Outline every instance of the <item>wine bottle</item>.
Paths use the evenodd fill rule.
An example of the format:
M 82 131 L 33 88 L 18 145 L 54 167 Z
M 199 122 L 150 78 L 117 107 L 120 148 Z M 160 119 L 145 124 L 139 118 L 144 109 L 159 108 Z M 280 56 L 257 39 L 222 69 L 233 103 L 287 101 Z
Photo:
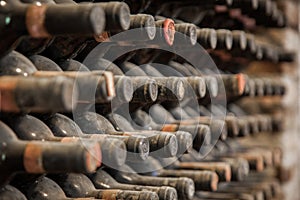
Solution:
M 118 114 L 111 114 L 107 116 L 107 117 L 115 128 L 116 129 L 121 132 L 114 134 L 131 135 L 140 135 L 144 136 L 148 138 L 150 142 L 150 155 L 152 156 L 167 157 L 171 157 L 176 155 L 179 146 L 176 135 L 172 133 L 156 131 L 152 130 L 146 131 L 135 130 L 134 128 L 129 122 L 126 118 Z M 178 133 L 178 136 L 183 135 L 180 133 Z
M 68 138 L 73 137 L 73 140 L 80 139 L 92 139 L 98 142 L 100 146 L 102 154 L 102 164 L 113 167 L 120 166 L 124 164 L 126 160 L 126 146 L 122 139 L 123 138 L 114 138 L 104 137 L 99 137 L 102 135 L 97 135 L 97 137 L 92 137 L 91 135 L 83 134 L 81 130 L 76 123 L 69 118 L 61 114 L 56 113 L 56 114 L 45 116 L 40 117 L 47 125 L 51 129 L 52 133 L 56 136 L 56 139 L 65 140 Z
M 78 34 L 89 35 L 101 33 L 104 22 L 99 23 L 99 19 L 102 19 L 103 11 L 100 6 L 90 5 L 80 5 L 76 6 L 72 5 L 66 5 L 44 4 L 40 6 L 28 4 L 23 4 L 17 1 L 5 1 L 0 8 L 2 13 L 6 16 L 7 22 L 3 28 L 1 36 L 2 38 L 6 38 L 4 43 L 1 45 L 0 56 L 4 56 L 16 47 L 24 36 L 28 35 L 34 38 L 43 38 L 55 35 L 68 34 Z M 68 23 L 70 21 L 77 21 L 76 25 Z M 60 20 L 60 24 L 55 23 Z M 39 22 L 41 18 L 43 22 Z M 68 24 L 68 26 L 64 25 Z
M 198 123 L 194 123 L 193 125 L 185 125 L 183 122 L 182 125 L 179 121 L 178 125 L 172 115 L 171 117 L 169 112 L 165 112 L 167 111 L 159 105 L 155 103 L 150 109 L 149 115 L 148 115 L 148 120 L 150 120 L 157 123 L 158 124 L 153 124 L 152 128 L 163 131 L 170 132 L 181 131 L 185 131 L 191 134 L 194 139 L 193 144 L 193 148 L 197 149 L 201 148 L 202 145 L 206 145 L 211 143 L 211 131 L 209 127 Z M 138 112 L 133 116 L 141 122 L 142 118 L 147 116 L 147 115 L 144 114 L 146 113 Z
M 40 177 L 31 180 L 22 184 L 22 185 L 16 182 L 18 180 L 14 180 L 14 185 L 20 189 L 26 196 L 28 199 L 39 200 L 49 200 L 53 199 L 70 200 L 90 200 L 95 198 L 67 198 L 64 192 L 59 186 L 59 185 L 52 180 L 44 176 L 40 176 Z
M 45 54 L 56 60 L 64 60 L 70 58 L 75 58 L 83 49 L 87 48 L 91 50 L 100 42 L 107 40 L 111 34 L 107 31 L 117 32 L 129 29 L 130 23 L 130 12 L 129 8 L 127 4 L 123 2 L 109 2 L 105 3 L 101 3 L 91 4 L 92 5 L 97 5 L 103 9 L 103 15 L 106 15 L 101 20 L 108 22 L 102 25 L 105 31 L 100 34 L 94 34 L 94 38 L 80 37 L 72 37 L 74 38 L 66 37 L 60 37 L 55 40 L 50 47 L 46 49 Z
M 163 124 L 163 125 L 160 130 L 165 131 L 172 132 L 180 130 L 181 131 L 186 131 L 192 134 L 194 139 L 193 148 L 197 149 L 201 148 L 202 145 L 206 145 L 211 143 L 211 138 L 215 139 L 216 137 L 220 136 L 220 132 L 221 130 L 221 135 L 227 135 L 227 130 L 222 128 L 224 123 L 218 125 L 212 126 L 214 129 L 214 136 L 212 137 L 212 133 L 210 129 L 206 124 L 196 123 L 192 125 L 186 125 L 180 121 L 178 121 L 164 108 L 160 105 L 156 104 L 150 107 L 149 113 L 151 117 L 155 122 L 159 124 Z
M 155 23 L 153 16 L 145 14 L 141 14 L 129 15 L 124 18 L 124 13 L 123 13 L 119 15 L 120 19 L 116 18 L 122 22 L 117 22 L 120 24 L 119 27 L 111 28 L 113 27 L 106 27 L 107 31 L 101 34 L 100 37 L 96 38 L 98 42 L 102 42 L 114 44 L 119 44 L 122 46 L 126 46 L 129 44 L 137 44 L 140 42 L 153 40 L 156 34 L 156 30 Z M 126 36 L 126 38 L 121 34 L 117 35 L 120 31 L 121 30 L 126 30 L 128 29 L 130 30 Z M 112 4 L 112 2 L 107 2 L 109 3 L 103 3 L 106 4 Z M 116 41 L 113 36 L 116 35 Z M 125 21 L 126 19 L 126 23 L 125 25 Z M 116 8 L 113 9 L 117 10 Z
M 1 75 L 0 82 L 0 88 L 2 95 L 1 110 L 5 112 L 38 112 L 42 113 L 46 112 L 67 111 L 71 111 L 75 106 L 78 100 L 78 94 L 77 87 L 71 79 L 64 77 L 45 78 L 33 77 L 2 76 Z
M 264 164 L 264 160 L 263 156 L 256 153 L 238 153 L 234 154 L 230 154 L 232 155 L 227 154 L 221 157 L 240 157 L 247 160 L 249 164 L 250 170 L 254 170 L 259 172 L 264 170 L 263 169 L 265 168 Z
M 174 44 L 174 46 L 178 46 L 180 47 L 184 46 L 195 45 L 197 41 L 197 36 L 196 31 L 197 27 L 194 24 L 190 23 L 186 23 L 182 21 L 178 20 L 176 20 L 174 25 L 175 29 Z M 164 20 L 167 18 L 160 16 L 155 16 L 156 20 Z
M 222 161 L 228 163 L 230 166 L 232 174 L 231 176 L 231 180 L 234 181 L 244 181 L 247 177 L 249 174 L 250 168 L 249 170 L 249 165 L 248 161 L 242 158 L 226 158 L 214 159 L 212 156 L 212 159 L 209 159 L 209 158 L 205 161 L 210 162 L 214 162 L 214 161 L 218 162 Z
M 158 86 L 158 98 L 156 98 L 160 101 L 169 100 L 179 100 L 179 101 L 183 99 L 185 92 L 183 82 L 180 78 L 172 77 L 153 77 L 153 79 L 157 82 Z
M 115 97 L 114 76 L 109 72 L 100 72 L 96 73 L 88 72 L 54 72 L 38 71 L 34 73 L 34 77 L 49 77 L 64 76 L 73 79 L 78 87 L 79 94 L 78 95 L 79 100 L 83 102 L 91 102 L 102 103 L 109 102 Z
M 31 59 L 37 64 L 38 68 L 44 70 L 45 67 L 50 66 L 52 70 L 57 69 L 56 71 L 37 71 L 36 67 L 27 58 L 16 52 L 12 52 L 0 60 L 0 63 L 7 66 L 2 68 L 0 73 L 4 75 L 8 74 L 11 75 L 21 75 L 25 76 L 46 77 L 66 76 L 73 80 L 74 92 L 79 92 L 78 97 L 74 96 L 77 93 L 73 94 L 75 103 L 76 98 L 83 102 L 109 102 L 115 95 L 114 82 L 114 78 L 110 72 L 96 72 L 90 73 L 66 72 L 58 71 L 58 67 L 50 60 L 44 57 L 40 56 L 36 56 Z M 72 95 L 71 95 L 65 98 L 72 98 Z M 40 66 L 43 65 L 43 67 Z
M 113 31 L 126 30 L 130 27 L 130 11 L 129 7 L 126 3 L 122 2 L 107 2 L 105 3 L 96 3 L 96 5 L 98 5 L 102 7 L 105 13 L 105 18 L 107 22 L 105 28 L 105 30 Z
M 20 42 L 16 49 L 19 53 L 20 52 L 25 55 L 29 56 L 41 53 L 48 45 L 50 45 L 54 38 L 55 37 L 44 38 L 38 39 L 40 38 L 34 38 L 28 37 L 30 38 L 23 38 Z M 23 0 L 20 2 L 24 3 L 28 3 L 33 4 L 39 2 L 43 4 L 55 4 L 55 1 L 51 0 L 44 0 L 40 1 L 32 0 Z
M 206 86 L 205 79 L 203 77 L 195 76 L 190 76 L 185 78 L 189 84 L 192 88 L 192 92 L 196 95 L 197 99 L 198 97 L 199 99 L 204 97 L 207 91 L 206 90 Z
M 126 165 L 122 166 L 122 171 L 118 171 L 113 169 L 109 169 L 108 172 L 118 181 L 122 183 L 133 184 L 145 185 L 160 186 L 168 186 L 175 187 L 177 191 L 178 195 L 178 198 L 183 199 L 192 199 L 194 195 L 195 190 L 194 186 L 194 182 L 191 179 L 182 177 L 180 178 L 165 178 L 146 176 L 136 174 L 136 172 Z
M 39 173 L 50 172 L 91 172 L 97 168 L 98 163 L 97 159 L 93 155 L 97 154 L 93 152 L 99 152 L 99 145 L 96 143 L 83 146 L 79 144 L 65 144 L 46 142 L 37 142 L 39 141 L 28 142 L 18 140 L 13 131 L 2 122 L 1 123 L 2 144 L 1 147 L 2 155 L 5 155 L 5 159 L 0 166 L 2 174 L 0 181 L 1 185 L 5 184 L 16 172 Z M 51 159 L 55 156 L 55 160 Z
M 203 144 L 209 144 L 210 142 L 210 130 L 208 127 L 200 126 L 179 126 L 175 124 L 156 124 L 149 114 L 141 110 L 137 110 L 136 112 L 132 113 L 133 120 L 140 126 L 144 127 L 147 129 L 154 130 L 158 130 L 166 132 L 174 133 L 176 135 L 178 143 L 178 153 L 176 154 L 180 155 L 190 149 L 191 145 L 192 143 L 194 148 L 198 150 L 200 149 Z M 185 138 L 184 140 L 182 139 Z
M 15 116 L 5 117 L 4 121 L 5 121 L 16 134 L 19 139 L 24 140 L 33 140 L 50 141 L 54 141 L 64 143 L 80 143 L 84 145 L 85 145 L 86 142 L 87 144 L 92 141 L 95 142 L 99 143 L 99 150 L 93 156 L 98 159 L 99 166 L 101 164 L 102 156 L 102 148 L 105 152 L 104 146 L 103 148 L 102 144 L 104 142 L 100 142 L 96 140 L 86 139 L 88 138 L 70 137 L 58 137 L 54 136 L 50 129 L 43 122 L 36 118 L 32 116 L 28 115 L 23 115 L 25 116 Z M 124 150 L 125 152 L 125 144 L 123 144 L 122 148 L 118 149 L 120 150 Z M 124 161 L 125 163 L 125 159 L 124 157 Z
M 114 130 L 113 132 L 116 132 L 111 124 L 107 123 L 103 123 L 103 117 L 95 113 L 87 112 L 88 113 L 83 113 L 79 116 L 74 116 L 74 121 L 78 124 L 80 128 L 79 130 L 76 128 L 77 131 L 75 132 L 70 129 L 68 129 L 72 131 L 64 131 L 69 127 L 74 127 L 76 126 L 72 120 L 67 119 L 61 124 L 55 121 L 49 122 L 45 121 L 47 125 L 51 128 L 54 134 L 61 137 L 66 135 L 71 136 L 76 136 L 80 135 L 82 137 L 93 138 L 97 139 L 97 138 L 101 139 L 106 138 L 112 138 L 121 140 L 125 142 L 127 151 L 127 159 L 132 160 L 136 159 L 139 160 L 144 160 L 148 158 L 149 152 L 149 141 L 146 137 L 142 136 L 135 135 L 129 136 L 113 135 L 109 135 L 109 130 Z M 51 124 L 51 123 L 55 123 L 55 128 Z M 119 152 L 124 156 L 123 151 Z M 82 134 L 80 129 L 86 134 Z
M 152 15 L 142 14 L 138 14 L 134 15 L 130 15 L 130 29 L 141 29 L 140 32 L 141 32 L 139 36 L 138 41 L 142 41 L 153 40 L 156 34 L 155 20 Z M 142 39 L 139 39 L 140 38 Z
M 130 101 L 139 103 L 140 102 L 144 103 L 155 102 L 157 98 L 158 94 L 158 87 L 155 80 L 147 77 L 133 77 L 129 79 L 131 79 L 133 83 L 133 87 L 134 91 L 132 100 Z
M 125 190 L 146 191 L 150 191 L 154 192 L 158 195 L 159 199 L 166 200 L 170 200 L 177 199 L 177 194 L 176 190 L 172 187 L 167 186 L 163 186 L 157 187 L 159 186 L 137 185 L 120 183 L 118 182 L 114 179 L 108 173 L 101 169 L 98 169 L 95 173 L 87 175 L 93 183 L 97 189 L 120 189 Z
M 106 199 L 122 199 L 127 200 L 131 199 L 142 200 L 151 199 L 156 200 L 158 199 L 157 195 L 153 192 L 147 191 L 136 191 L 124 190 L 100 189 L 96 189 L 93 184 L 89 179 L 89 178 L 82 174 L 69 173 L 69 174 L 47 175 L 53 180 L 63 189 L 67 196 L 72 197 L 78 198 L 83 197 L 92 197 Z
M 125 118 L 120 115 L 116 115 L 116 114 L 108 116 L 109 121 L 100 115 L 96 114 L 97 116 L 96 117 L 99 124 L 101 123 L 102 127 L 102 129 L 106 134 L 124 136 L 141 136 L 145 137 L 149 140 L 150 148 L 150 154 L 153 155 L 157 156 L 168 157 L 176 155 L 178 146 L 177 140 L 174 134 L 157 132 L 153 131 L 141 132 L 143 131 L 135 131 L 131 125 L 130 124 Z M 87 116 L 93 114 L 91 113 L 86 113 L 84 117 L 86 118 Z M 112 124 L 114 124 L 114 128 Z M 103 128 L 104 126 L 105 128 L 104 130 Z
M 220 76 L 223 83 L 224 84 L 225 92 L 227 96 L 226 98 L 230 100 L 230 98 L 237 96 L 241 96 L 244 93 L 246 81 L 247 81 L 247 76 L 244 74 L 242 74 L 228 75 L 223 74 Z
M 173 20 L 168 18 L 164 20 L 159 20 L 155 21 L 156 28 L 157 32 L 153 41 L 154 41 L 154 43 L 159 45 L 166 44 L 170 46 L 172 46 L 174 41 L 175 31 L 175 25 Z
M 135 129 L 140 130 L 161 130 L 162 125 L 156 124 L 147 113 L 139 109 L 132 113 L 131 112 L 131 116 L 135 124 L 132 124 Z M 178 148 L 177 155 L 180 155 L 187 152 L 190 149 L 193 142 L 193 135 L 186 131 L 183 131 L 179 130 L 181 131 L 168 132 L 173 134 L 176 136 L 178 143 Z
M 159 159 L 159 160 L 154 159 L 153 157 L 149 157 L 146 161 L 138 163 L 129 163 L 130 167 L 136 171 L 146 172 L 145 175 L 149 175 L 157 177 L 186 177 L 191 178 L 194 182 L 195 186 L 195 190 L 198 191 L 204 190 L 205 191 L 213 191 L 217 190 L 218 182 L 219 179 L 217 174 L 215 172 L 211 171 L 189 170 L 182 170 L 172 169 L 172 165 L 168 164 L 167 169 L 164 169 L 165 164 L 163 160 Z M 158 162 L 161 161 L 161 163 Z
M 220 181 L 224 181 L 229 182 L 231 179 L 232 174 L 231 171 L 230 165 L 225 162 L 179 162 L 175 164 L 175 167 L 178 169 L 200 170 L 207 170 L 214 171 L 218 174 L 219 178 Z
M 134 15 L 130 15 L 130 22 L 129 31 L 123 34 L 118 31 L 110 31 L 108 30 L 100 35 L 97 35 L 95 39 L 88 42 L 85 48 L 80 52 L 76 58 L 78 60 L 83 61 L 101 41 L 104 48 L 105 45 L 108 50 L 118 54 L 118 51 L 123 51 L 129 45 L 144 43 L 146 41 L 153 40 L 156 34 L 155 20 L 152 15 L 142 14 L 136 14 Z M 128 60 L 131 56 L 135 54 L 135 51 L 132 51 L 120 56 L 115 62 L 119 62 L 121 63 L 126 60 Z M 121 16 L 123 15 L 118 15 Z

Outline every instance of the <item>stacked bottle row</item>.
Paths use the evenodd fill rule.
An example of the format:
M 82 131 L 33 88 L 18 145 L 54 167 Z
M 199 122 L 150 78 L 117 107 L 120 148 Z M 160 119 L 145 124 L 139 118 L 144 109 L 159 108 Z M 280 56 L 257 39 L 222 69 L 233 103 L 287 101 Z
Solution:
M 294 54 L 276 46 L 256 40 L 255 36 L 249 32 L 255 25 L 281 28 L 285 26 L 284 16 L 274 2 L 265 0 L 201 1 L 168 1 L 164 0 L 84 3 L 79 1 L 65 0 L 21 1 L 11 0 L 0 2 L 0 12 L 2 17 L 0 55 L 1 129 L 0 198 L 31 199 L 165 199 L 282 199 L 281 188 L 277 175 L 281 165 L 282 153 L 280 148 L 254 144 L 246 139 L 255 135 L 280 132 L 283 128 L 283 116 L 277 112 L 250 112 L 252 106 L 241 102 L 245 99 L 267 99 L 282 98 L 286 93 L 285 83 L 279 75 L 247 75 L 243 72 L 252 61 L 275 63 L 294 61 Z M 250 26 L 250 20 L 256 22 Z

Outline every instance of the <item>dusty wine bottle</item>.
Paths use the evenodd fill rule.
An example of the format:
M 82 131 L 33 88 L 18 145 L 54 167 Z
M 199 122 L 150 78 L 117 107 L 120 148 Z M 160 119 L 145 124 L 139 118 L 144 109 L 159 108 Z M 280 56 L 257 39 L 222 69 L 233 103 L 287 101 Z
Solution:
M 158 199 L 157 195 L 153 192 L 147 191 L 135 191 L 115 189 L 116 190 L 108 189 L 96 189 L 93 184 L 89 179 L 89 178 L 82 174 L 68 173 L 70 174 L 49 175 L 50 178 L 56 182 L 63 189 L 67 196 L 72 197 L 78 198 L 83 197 L 93 197 L 97 198 L 114 200 L 121 199 L 128 200 L 132 199 L 141 200 L 151 199 L 156 200 Z
M 49 116 L 45 116 L 41 118 L 47 125 L 51 130 L 55 136 L 60 138 L 62 140 L 67 137 L 67 138 L 74 137 L 78 139 L 84 138 L 88 138 L 92 139 L 96 141 L 100 144 L 102 155 L 102 164 L 113 167 L 120 166 L 124 164 L 126 160 L 126 146 L 122 139 L 123 138 L 110 138 L 105 135 L 100 135 L 92 136 L 94 135 L 83 134 L 81 130 L 75 122 L 69 118 L 61 114 L 56 113 L 56 114 Z
M 17 47 L 16 50 L 27 56 L 38 54 L 42 52 L 48 45 L 50 45 L 54 38 L 55 37 L 45 38 L 34 38 L 28 37 L 30 38 L 23 38 L 20 43 Z M 39 2 L 43 4 L 54 4 L 56 3 L 52 0 L 44 0 L 40 1 L 34 0 L 23 0 L 20 2 L 33 4 Z
M 176 138 L 174 134 L 164 132 L 152 131 L 136 131 L 127 120 L 126 118 L 118 114 L 111 114 L 107 116 L 107 117 L 113 125 L 118 131 L 119 132 L 114 132 L 112 128 L 109 134 L 113 135 L 132 136 L 143 136 L 147 138 L 148 138 L 150 146 L 150 155 L 156 156 L 167 157 L 171 157 L 176 155 L 178 148 L 178 143 Z M 107 122 L 103 117 L 103 123 Z M 109 124 L 106 126 L 110 126 Z
M 81 116 L 76 116 L 75 119 L 76 122 L 79 126 L 82 131 L 87 134 L 105 134 L 110 137 L 113 138 L 119 138 L 123 140 L 125 142 L 127 150 L 127 157 L 130 159 L 139 159 L 143 160 L 147 159 L 147 158 L 149 154 L 149 141 L 146 137 L 137 135 L 135 136 L 128 136 L 112 135 L 117 132 L 110 122 L 102 116 L 98 114 L 90 112 L 86 112 L 81 114 L 79 115 Z M 111 134 L 109 135 L 106 134 Z
M 130 78 L 133 84 L 134 94 L 133 92 L 133 97 L 131 101 L 132 102 L 142 102 L 144 103 L 153 102 L 157 99 L 158 93 L 158 87 L 155 80 L 147 77 L 132 77 Z
M 78 101 L 78 89 L 73 80 L 65 77 L 44 78 L 34 77 L 3 76 L 2 75 L 0 79 L 1 101 L 1 110 L 5 112 L 46 112 L 67 111 L 71 111 L 75 106 Z
M 175 24 L 173 20 L 171 19 L 166 19 L 164 20 L 159 20 L 155 21 L 156 28 L 156 32 L 157 32 L 154 39 L 154 42 L 160 45 L 166 44 L 170 46 L 172 46 L 174 41 L 175 31 Z
M 98 74 L 94 72 L 58 72 L 42 71 L 38 71 L 33 74 L 34 77 L 53 77 L 60 76 L 67 77 L 73 80 L 77 86 L 78 90 L 78 100 L 81 102 L 90 102 L 101 103 L 110 102 L 115 96 L 114 77 L 111 72 L 102 72 Z
M 13 131 L 2 122 L 0 122 L 2 138 L 1 149 L 1 154 L 5 156 L 5 160 L 1 163 L 0 167 L 2 173 L 0 181 L 1 185 L 5 184 L 14 173 L 19 172 L 38 173 L 53 172 L 91 172 L 98 167 L 98 159 L 92 155 L 99 155 L 99 145 L 96 143 L 90 143 L 86 145 L 74 144 L 65 144 L 49 142 L 44 142 L 32 141 L 28 142 L 18 140 Z M 56 159 L 52 159 L 54 156 Z
M 164 178 L 158 177 L 144 176 L 136 174 L 137 173 L 128 166 L 126 165 L 122 167 L 123 171 L 118 171 L 113 169 L 109 170 L 110 174 L 111 175 L 118 181 L 123 183 L 132 184 L 146 185 L 159 186 L 168 186 L 175 187 L 177 191 L 178 195 L 178 198 L 183 199 L 192 199 L 195 191 L 194 184 L 194 183 L 191 179 L 182 177 L 180 178 Z
M 191 178 L 194 182 L 196 191 L 204 190 L 205 191 L 213 191 L 217 190 L 218 182 L 219 179 L 217 174 L 213 171 L 189 170 L 164 169 L 163 170 L 163 166 L 167 163 L 161 162 L 161 163 L 157 160 L 152 157 L 149 157 L 146 161 L 138 163 L 129 163 L 131 168 L 138 172 L 141 171 L 146 171 L 145 175 L 151 175 L 157 177 L 186 177 Z
M 98 169 L 95 174 L 90 174 L 89 177 L 97 189 L 117 189 L 128 190 L 143 191 L 143 190 L 155 192 L 161 200 L 173 200 L 177 199 L 177 194 L 176 190 L 172 187 L 164 186 L 159 187 L 151 186 L 140 185 L 128 184 L 120 183 L 118 182 L 106 172 L 102 169 Z
M 207 170 L 214 171 L 218 174 L 220 181 L 224 181 L 229 182 L 231 179 L 231 170 L 230 165 L 225 162 L 179 162 L 175 164 L 175 165 L 177 169 L 187 169 L 191 170 L 192 169 L 203 170 Z
M 186 23 L 182 21 L 176 20 L 174 25 L 175 29 L 174 42 L 174 46 L 178 46 L 180 47 L 182 46 L 195 45 L 197 41 L 197 34 L 196 32 L 197 28 L 194 24 L 190 23 Z M 156 20 L 164 20 L 167 18 L 160 16 L 155 16 Z
M 67 5 L 43 4 L 39 6 L 32 4 L 23 4 L 16 1 L 6 1 L 1 5 L 0 10 L 6 17 L 8 24 L 5 24 L 1 33 L 1 38 L 6 38 L 1 45 L 0 56 L 3 56 L 15 48 L 19 43 L 23 36 L 29 35 L 34 38 L 42 38 L 49 37 L 53 35 L 70 34 L 88 35 L 99 34 L 102 32 L 104 23 L 102 18 L 103 12 L 100 6 L 90 5 Z M 75 21 L 78 23 L 71 25 L 68 21 Z M 57 24 L 58 20 L 62 23 Z M 64 25 L 68 24 L 68 26 Z
M 142 40 L 141 41 L 153 40 L 156 34 L 156 30 L 155 21 L 152 15 L 142 14 L 138 14 L 134 15 L 130 15 L 130 29 L 136 29 L 140 32 L 140 36 L 139 34 L 137 39 L 138 41 Z M 138 29 L 142 29 L 140 31 Z
M 26 182 L 21 185 L 15 182 L 18 180 L 14 180 L 14 184 L 25 194 L 28 199 L 39 200 L 50 200 L 54 199 L 67 200 L 90 200 L 95 198 L 67 198 L 64 192 L 59 185 L 52 180 L 44 176 L 39 177 Z

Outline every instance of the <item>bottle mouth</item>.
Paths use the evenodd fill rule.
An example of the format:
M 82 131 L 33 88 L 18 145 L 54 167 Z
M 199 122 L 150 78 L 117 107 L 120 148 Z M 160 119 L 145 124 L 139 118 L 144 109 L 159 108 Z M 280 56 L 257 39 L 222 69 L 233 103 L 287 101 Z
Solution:
M 256 47 L 255 39 L 254 36 L 250 35 L 248 35 L 246 36 L 247 42 L 246 41 L 247 45 L 246 48 L 249 49 L 251 53 L 255 53 L 257 48 Z
M 247 46 L 247 39 L 245 33 L 246 32 L 240 31 L 235 31 L 231 32 L 233 33 L 233 40 L 234 46 L 238 46 L 238 48 L 242 49 L 240 50 L 245 50 Z
M 146 139 L 141 138 L 139 139 L 138 139 L 137 143 L 139 144 L 139 148 L 138 151 L 140 152 L 135 152 L 140 154 L 140 157 L 142 160 L 146 160 L 148 158 L 150 149 L 149 146 L 149 141 Z
M 218 187 L 218 184 L 219 180 L 218 175 L 215 173 L 214 173 L 210 176 L 213 176 L 211 178 L 211 182 L 210 186 L 212 191 L 216 191 Z
M 175 24 L 175 32 L 176 30 L 175 36 L 175 43 L 180 45 L 181 44 L 185 44 L 187 41 L 190 45 L 194 45 L 193 46 L 197 43 L 197 28 L 194 24 L 186 23 L 182 23 L 180 24 Z M 177 34 L 178 36 L 177 38 L 176 36 Z M 182 34 L 183 36 L 183 37 L 181 36 Z
M 120 11 L 119 14 L 120 12 L 120 19 L 119 17 L 121 28 L 124 30 L 128 30 L 130 26 L 130 10 L 127 4 L 121 4 L 123 5 L 119 7 Z M 108 21 L 107 23 L 109 23 Z
M 228 50 L 232 49 L 233 43 L 233 37 L 231 33 L 232 32 L 226 31 L 225 38 L 225 46 L 227 49 Z
M 205 80 L 202 78 L 198 78 L 197 82 L 198 80 L 198 93 L 200 98 L 203 98 L 204 97 L 206 93 Z
M 133 96 L 133 85 L 131 80 L 130 79 L 130 78 L 123 76 L 118 81 L 115 88 L 116 88 L 116 97 L 119 101 L 124 102 L 130 102 L 132 100 Z
M 147 85 L 149 92 L 149 97 L 152 102 L 156 101 L 156 100 L 158 96 L 158 86 L 154 80 L 150 80 Z
M 216 31 L 212 29 L 213 30 L 209 30 L 207 33 L 209 38 L 209 45 L 211 49 L 216 49 L 217 45 L 217 35 Z
M 189 29 L 188 33 L 189 31 L 189 38 L 192 45 L 195 45 L 197 42 L 197 32 L 196 27 L 192 26 L 190 26 Z
M 244 75 L 242 74 L 237 74 L 236 77 L 237 82 L 238 94 L 241 95 L 243 94 L 246 86 L 246 82 L 245 78 L 246 79 Z
M 178 99 L 178 100 L 182 100 L 184 98 L 185 90 L 183 81 L 179 80 L 181 81 L 178 81 L 176 89 L 176 95 Z
M 174 41 L 175 29 L 175 25 L 173 20 L 169 19 L 165 19 L 163 25 L 163 30 L 165 41 L 166 41 L 168 45 L 172 46 Z
M 150 16 L 146 18 L 145 27 L 147 34 L 150 40 L 153 40 L 156 34 L 155 20 L 154 19 L 152 16 Z
M 218 94 L 219 87 L 218 86 L 218 80 L 214 77 L 206 77 L 205 83 L 206 81 L 207 88 L 209 92 L 211 97 L 216 97 Z

